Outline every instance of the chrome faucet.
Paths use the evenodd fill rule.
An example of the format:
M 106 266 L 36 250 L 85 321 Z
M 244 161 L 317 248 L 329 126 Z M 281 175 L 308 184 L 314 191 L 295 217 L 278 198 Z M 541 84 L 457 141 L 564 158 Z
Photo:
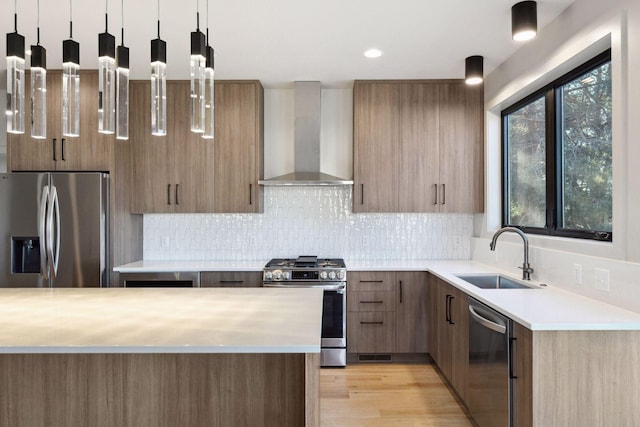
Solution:
M 495 233 L 490 244 L 490 250 L 494 252 L 498 237 L 502 234 L 506 232 L 512 232 L 518 234 L 523 239 L 524 247 L 524 259 L 523 266 L 518 268 L 520 268 L 523 270 L 523 280 L 531 280 L 530 274 L 534 272 L 534 269 L 530 266 L 529 261 L 529 250 L 528 239 L 524 232 L 517 228 L 513 227 L 504 227 L 495 232 Z

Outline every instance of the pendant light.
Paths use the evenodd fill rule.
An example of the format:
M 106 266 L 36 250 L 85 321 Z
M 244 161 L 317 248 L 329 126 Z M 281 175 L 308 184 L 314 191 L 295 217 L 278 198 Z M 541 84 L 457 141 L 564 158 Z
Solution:
M 6 112 L 7 118 L 7 132 L 15 134 L 24 134 L 25 96 L 25 38 L 17 32 L 17 0 L 14 3 L 14 32 L 8 33 L 6 38 L 7 46 L 7 108 Z
M 203 137 L 205 139 L 214 139 L 214 125 L 215 117 L 214 102 L 215 94 L 214 73 L 215 69 L 214 64 L 214 49 L 210 46 L 209 37 L 209 2 L 207 1 L 207 32 L 206 36 L 207 40 L 206 53 L 205 82 L 205 123 Z
M 70 31 L 70 38 L 63 41 L 62 105 L 62 130 L 63 136 L 71 137 L 75 137 L 79 136 L 80 130 L 80 123 L 79 119 L 80 111 L 80 78 L 79 71 L 80 67 L 79 62 L 79 43 L 73 40 L 72 7 L 72 0 L 70 0 L 70 21 L 69 25 Z
M 197 0 L 197 27 L 195 32 L 191 32 L 191 46 L 190 69 L 191 131 L 195 133 L 203 133 L 205 125 L 205 84 L 206 46 L 205 37 L 199 28 L 199 1 Z
M 524 41 L 532 39 L 536 36 L 537 28 L 537 5 L 536 1 L 523 1 L 514 5 L 511 10 L 512 22 L 512 38 L 516 41 Z
M 36 139 L 42 139 L 46 138 L 47 126 L 46 113 L 47 115 L 46 102 L 46 49 L 40 45 L 40 0 L 37 0 L 37 44 L 31 46 L 31 117 L 32 124 L 31 127 L 31 136 Z
M 160 39 L 160 0 L 158 0 L 158 19 L 157 23 L 158 33 L 158 37 L 151 41 L 151 128 L 152 135 L 157 135 L 159 136 L 166 135 L 167 130 L 166 109 L 166 42 Z
M 483 57 L 477 55 L 465 58 L 465 83 L 469 85 L 475 85 L 479 84 L 483 82 Z
M 117 47 L 116 52 L 117 61 L 116 76 L 117 95 L 116 110 L 116 138 L 120 140 L 129 140 L 129 48 L 125 47 L 124 42 L 124 0 L 122 0 L 121 11 L 122 11 L 121 22 L 121 45 Z
M 115 37 L 108 32 L 108 0 L 105 0 L 105 32 L 99 34 L 99 44 L 98 71 L 99 75 L 98 90 L 98 132 L 105 134 L 113 134 L 115 130 L 115 70 L 116 66 L 115 61 Z

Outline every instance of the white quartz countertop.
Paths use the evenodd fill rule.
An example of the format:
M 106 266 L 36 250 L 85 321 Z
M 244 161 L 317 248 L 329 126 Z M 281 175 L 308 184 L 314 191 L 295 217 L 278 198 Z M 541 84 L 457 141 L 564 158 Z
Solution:
M 130 288 L 80 289 L 0 289 L 0 353 L 319 353 L 322 310 L 322 289 L 231 288 L 147 289 Z
M 115 267 L 114 272 L 130 273 L 181 272 L 225 271 L 257 271 L 261 272 L 266 264 L 269 260 L 211 260 L 189 261 L 178 260 L 158 261 L 152 261 L 146 260 L 138 261 Z
M 349 271 L 428 271 L 480 301 L 486 304 L 524 326 L 532 330 L 640 330 L 640 314 L 567 291 L 555 286 L 549 285 L 542 287 L 540 282 L 530 281 L 538 289 L 481 289 L 456 277 L 457 274 L 480 273 L 497 273 L 513 279 L 520 280 L 516 273 L 503 271 L 488 265 L 472 261 L 433 261 L 429 260 L 403 261 L 384 260 L 372 261 L 345 261 Z

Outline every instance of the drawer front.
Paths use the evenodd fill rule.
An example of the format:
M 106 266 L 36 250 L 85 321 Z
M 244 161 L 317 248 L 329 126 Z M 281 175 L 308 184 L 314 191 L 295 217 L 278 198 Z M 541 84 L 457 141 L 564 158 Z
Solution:
M 362 312 L 395 311 L 395 293 L 387 291 L 379 291 L 375 292 L 348 292 L 347 299 L 347 305 L 348 311 L 357 312 Z
M 349 312 L 347 322 L 347 351 L 351 353 L 391 353 L 395 352 L 395 312 Z
M 221 272 L 218 271 L 214 272 L 201 272 L 200 277 L 200 287 L 262 287 L 262 272 L 241 272 L 237 271 L 227 272 Z
M 348 272 L 347 277 L 348 285 L 348 289 L 353 292 L 372 291 L 394 291 L 395 287 L 395 272 L 379 272 Z

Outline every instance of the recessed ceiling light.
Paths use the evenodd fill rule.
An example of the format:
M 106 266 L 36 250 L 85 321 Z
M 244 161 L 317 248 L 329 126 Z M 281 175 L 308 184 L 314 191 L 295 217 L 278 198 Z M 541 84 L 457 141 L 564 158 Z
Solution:
M 372 48 L 373 49 L 369 49 L 364 52 L 363 55 L 368 58 L 377 58 L 381 56 L 382 56 L 383 52 L 382 51 L 378 49 Z

